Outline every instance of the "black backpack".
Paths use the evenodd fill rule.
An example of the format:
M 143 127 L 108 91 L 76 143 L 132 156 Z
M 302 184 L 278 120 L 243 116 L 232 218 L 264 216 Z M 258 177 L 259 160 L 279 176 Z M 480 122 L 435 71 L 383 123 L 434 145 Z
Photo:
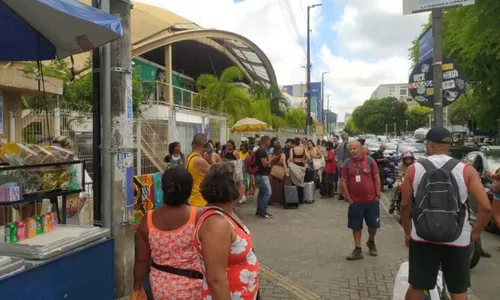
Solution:
M 433 163 L 426 159 L 420 159 L 418 162 L 424 167 L 425 171 L 417 190 L 412 211 L 412 216 L 416 232 L 419 237 L 427 241 L 434 242 L 452 242 L 460 237 L 466 217 L 466 206 L 461 202 L 459 190 L 457 182 L 452 172 L 459 162 L 457 159 L 451 159 L 438 169 Z

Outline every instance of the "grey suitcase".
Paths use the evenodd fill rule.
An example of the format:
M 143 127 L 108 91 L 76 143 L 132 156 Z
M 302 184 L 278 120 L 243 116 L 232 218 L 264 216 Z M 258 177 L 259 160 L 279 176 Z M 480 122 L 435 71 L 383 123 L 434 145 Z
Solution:
M 314 203 L 315 199 L 315 183 L 313 182 L 305 182 L 304 185 L 304 202 L 310 203 Z
M 292 185 L 285 185 L 284 188 L 284 208 L 298 208 L 299 204 L 298 194 L 297 187 Z

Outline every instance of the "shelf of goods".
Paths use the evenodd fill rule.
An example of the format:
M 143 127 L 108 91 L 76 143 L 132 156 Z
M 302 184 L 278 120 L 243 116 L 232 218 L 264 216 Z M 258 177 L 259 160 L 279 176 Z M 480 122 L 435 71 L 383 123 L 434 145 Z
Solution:
M 79 198 L 81 192 L 85 190 L 85 166 L 84 161 L 77 160 L 71 151 L 54 146 L 25 145 L 9 143 L 0 146 L 0 209 L 7 207 L 15 208 L 21 215 L 20 220 L 0 226 L 0 300 L 5 294 L 9 300 L 24 299 L 113 299 L 114 290 L 114 240 L 109 238 L 110 230 L 91 226 L 65 225 L 67 211 L 66 196 Z M 50 199 L 52 211 L 44 214 L 38 211 L 36 216 L 21 216 L 22 206 L 41 202 L 45 199 Z

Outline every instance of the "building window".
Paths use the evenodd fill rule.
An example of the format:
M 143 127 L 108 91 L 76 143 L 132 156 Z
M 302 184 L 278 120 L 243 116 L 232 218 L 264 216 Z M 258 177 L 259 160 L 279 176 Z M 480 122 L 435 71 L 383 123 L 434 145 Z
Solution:
M 407 90 L 405 89 L 401 89 L 400 91 L 400 95 L 407 95 Z

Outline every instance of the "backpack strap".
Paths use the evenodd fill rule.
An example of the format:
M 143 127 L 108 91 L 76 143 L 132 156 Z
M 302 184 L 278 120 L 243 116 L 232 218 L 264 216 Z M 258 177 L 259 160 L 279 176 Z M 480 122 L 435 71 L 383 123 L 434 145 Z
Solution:
M 452 173 L 452 171 L 460 162 L 459 160 L 452 158 L 448 160 L 441 168 L 442 169 L 449 172 L 450 173 Z
M 373 162 L 373 161 L 372 157 L 367 155 L 366 158 L 367 156 L 367 160 L 370 167 L 372 166 Z
M 437 169 L 435 165 L 427 159 L 422 158 L 418 160 L 418 164 L 419 162 L 424 168 L 427 173 L 429 172 Z

